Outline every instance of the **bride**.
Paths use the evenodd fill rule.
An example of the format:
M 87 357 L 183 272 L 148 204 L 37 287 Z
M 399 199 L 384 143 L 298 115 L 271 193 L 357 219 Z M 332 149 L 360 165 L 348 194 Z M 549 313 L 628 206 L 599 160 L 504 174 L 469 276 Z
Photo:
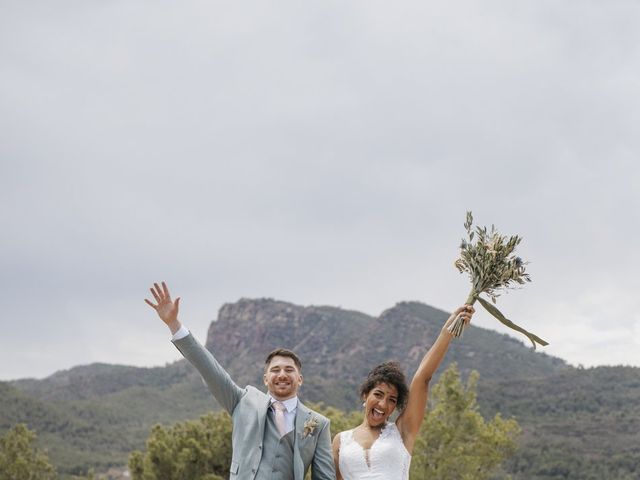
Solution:
M 458 317 L 462 317 L 468 324 L 475 310 L 471 305 L 464 305 L 453 312 L 444 325 L 436 341 L 423 358 L 408 388 L 404 375 L 397 362 L 387 362 L 377 366 L 370 372 L 361 387 L 360 393 L 363 401 L 364 413 L 363 422 L 354 429 L 342 432 L 336 435 L 333 442 L 333 452 L 337 475 L 337 480 L 408 480 L 412 449 L 423 419 L 427 401 L 429 382 L 444 357 L 453 336 L 448 329 Z M 395 423 L 387 421 L 396 408 L 401 412 Z

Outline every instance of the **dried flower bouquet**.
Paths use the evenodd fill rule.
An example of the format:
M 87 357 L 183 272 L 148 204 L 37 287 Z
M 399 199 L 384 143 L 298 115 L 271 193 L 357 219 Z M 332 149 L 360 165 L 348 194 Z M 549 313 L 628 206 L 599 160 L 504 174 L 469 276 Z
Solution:
M 529 276 L 526 272 L 526 263 L 519 257 L 514 255 L 514 250 L 522 239 L 516 235 L 508 237 L 501 235 L 492 224 L 490 231 L 485 227 L 477 227 L 472 229 L 473 219 L 472 212 L 468 211 L 466 217 L 465 227 L 469 240 L 462 240 L 460 247 L 460 256 L 455 262 L 455 266 L 460 273 L 467 272 L 473 285 L 465 303 L 473 305 L 476 300 L 491 314 L 503 324 L 527 336 L 535 349 L 536 343 L 545 347 L 548 343 L 507 319 L 495 306 L 496 299 L 502 291 L 519 286 L 531 281 Z M 450 328 L 451 333 L 456 337 L 460 336 L 465 325 L 463 320 L 459 318 L 454 322 Z M 479 295 L 484 293 L 491 299 L 491 303 Z

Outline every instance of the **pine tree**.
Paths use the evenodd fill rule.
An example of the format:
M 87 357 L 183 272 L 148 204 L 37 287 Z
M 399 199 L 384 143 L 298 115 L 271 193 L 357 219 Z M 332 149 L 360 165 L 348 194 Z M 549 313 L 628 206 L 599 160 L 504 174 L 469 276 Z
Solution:
M 231 419 L 225 411 L 203 415 L 199 420 L 178 423 L 171 427 L 166 428 L 160 425 L 154 426 L 146 444 L 147 452 L 134 451 L 129 457 L 129 467 L 133 480 L 222 480 L 227 477 L 231 460 Z
M 520 433 L 520 428 L 514 419 L 505 420 L 498 414 L 490 421 L 485 421 L 479 412 L 476 400 L 476 386 L 479 375 L 475 371 L 471 374 L 465 387 L 462 382 L 455 362 L 442 375 L 431 393 L 431 405 L 427 413 L 414 448 L 411 472 L 411 480 L 451 480 L 483 480 L 491 477 L 503 461 L 516 451 L 516 439 Z
M 18 424 L 0 438 L 0 480 L 52 480 L 58 477 L 54 468 L 50 463 L 47 455 L 37 450 L 34 445 L 37 435 L 23 424 Z

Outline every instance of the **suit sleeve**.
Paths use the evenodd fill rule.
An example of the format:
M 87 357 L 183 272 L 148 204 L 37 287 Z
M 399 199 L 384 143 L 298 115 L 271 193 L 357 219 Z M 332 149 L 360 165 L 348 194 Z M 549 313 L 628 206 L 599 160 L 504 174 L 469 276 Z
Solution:
M 330 424 L 328 419 L 324 424 L 322 429 L 319 434 L 315 452 L 312 464 L 312 480 L 336 480 L 335 467 L 331 445 Z
M 181 353 L 199 372 L 207 385 L 209 390 L 220 404 L 231 414 L 240 400 L 245 391 L 239 387 L 209 351 L 202 346 L 191 333 L 187 336 L 172 342 Z

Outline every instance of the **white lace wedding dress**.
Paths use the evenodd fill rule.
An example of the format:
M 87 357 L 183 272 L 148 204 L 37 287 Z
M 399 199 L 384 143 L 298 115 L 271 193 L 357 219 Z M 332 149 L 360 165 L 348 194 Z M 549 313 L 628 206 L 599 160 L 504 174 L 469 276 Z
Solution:
M 400 434 L 395 423 L 388 423 L 381 432 L 379 437 L 372 445 L 370 449 L 366 450 L 353 438 L 353 429 L 340 433 L 339 462 L 340 471 L 344 480 L 408 480 L 411 456 L 405 447 Z

